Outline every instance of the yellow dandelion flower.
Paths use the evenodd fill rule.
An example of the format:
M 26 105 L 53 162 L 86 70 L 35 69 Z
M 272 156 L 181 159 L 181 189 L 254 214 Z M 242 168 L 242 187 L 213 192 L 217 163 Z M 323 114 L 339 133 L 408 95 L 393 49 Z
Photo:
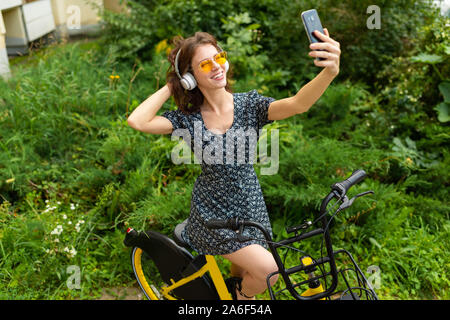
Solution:
M 114 75 L 110 75 L 109 77 L 112 81 L 113 80 L 115 76 Z
M 120 79 L 120 76 L 119 75 L 115 75 L 115 79 Z
M 167 48 L 167 39 L 165 39 L 161 41 L 155 46 L 155 49 L 156 53 L 159 53 Z

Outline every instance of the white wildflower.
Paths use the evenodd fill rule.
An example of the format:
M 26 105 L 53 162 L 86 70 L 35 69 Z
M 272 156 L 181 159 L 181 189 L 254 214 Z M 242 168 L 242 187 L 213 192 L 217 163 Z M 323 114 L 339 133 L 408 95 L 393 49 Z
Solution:
M 43 212 L 45 212 L 51 211 L 57 208 L 56 206 L 52 207 L 49 206 L 51 205 L 47 205 L 46 207 L 47 209 Z
M 81 227 L 81 223 L 82 224 L 86 221 L 82 220 L 80 220 L 76 223 L 75 228 L 77 232 L 79 232 Z
M 77 252 L 73 246 L 72 247 L 72 248 L 69 253 L 70 253 L 70 257 L 74 257 L 77 253 Z
M 67 219 L 67 217 L 65 213 L 63 216 L 63 219 Z
M 63 229 L 64 228 L 60 225 L 56 225 L 58 226 L 51 232 L 51 235 L 60 235 L 62 233 Z
M 73 258 L 77 253 L 77 252 L 73 246 L 72 246 L 70 250 L 68 247 L 66 247 L 64 248 L 64 252 L 70 253 L 67 255 L 69 258 Z

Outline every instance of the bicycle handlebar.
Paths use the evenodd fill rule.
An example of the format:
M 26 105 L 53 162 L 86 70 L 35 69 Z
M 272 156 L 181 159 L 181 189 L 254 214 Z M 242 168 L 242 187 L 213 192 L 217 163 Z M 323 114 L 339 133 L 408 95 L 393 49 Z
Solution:
M 337 286 L 337 272 L 331 240 L 328 229 L 328 222 L 326 216 L 326 208 L 329 202 L 334 198 L 342 200 L 350 188 L 361 181 L 366 177 L 365 171 L 358 169 L 352 173 L 350 177 L 343 181 L 336 183 L 331 186 L 332 190 L 323 200 L 321 206 L 319 214 L 322 221 L 323 228 L 314 230 L 285 240 L 279 243 L 272 242 L 271 236 L 262 224 L 247 220 L 240 219 L 237 217 L 225 220 L 212 219 L 205 222 L 208 229 L 230 229 L 234 231 L 240 230 L 237 236 L 237 240 L 247 241 L 252 240 L 240 234 L 244 227 L 255 227 L 261 231 L 266 239 L 279 269 L 279 273 L 283 276 L 289 290 L 294 297 L 299 300 L 304 300 L 319 299 L 324 297 L 334 291 Z M 323 233 L 326 247 L 328 255 L 328 261 L 323 260 L 321 263 L 328 262 L 330 265 L 330 273 L 332 276 L 332 284 L 326 291 L 307 297 L 300 296 L 293 287 L 283 263 L 276 249 L 280 244 L 287 244 L 311 237 Z M 347 201 L 347 207 L 351 206 L 354 199 Z M 312 224 L 307 224 L 304 229 L 306 229 Z M 363 193 L 363 195 L 368 193 Z
M 255 226 L 263 232 L 265 236 L 268 234 L 264 227 L 258 223 L 247 220 L 240 219 L 237 217 L 234 218 L 226 219 L 227 220 L 212 219 L 206 222 L 206 226 L 210 229 L 230 229 L 236 231 L 243 227 L 250 226 Z M 332 190 L 337 191 L 341 194 L 341 199 L 352 186 L 362 181 L 366 176 L 366 174 L 364 170 L 359 169 L 354 171 L 350 177 L 343 181 L 336 183 L 331 186 Z M 325 212 L 326 206 L 333 196 L 333 191 L 323 200 L 321 211 Z M 301 227 L 305 229 L 311 225 L 307 223 L 300 226 L 295 227 L 299 228 Z M 349 206 L 354 202 L 352 201 L 347 205 Z M 266 239 L 271 241 L 270 236 Z
M 238 230 L 241 224 L 241 221 L 236 217 L 237 218 L 232 218 L 225 220 L 212 219 L 207 221 L 206 222 L 206 226 L 210 229 L 230 229 L 234 231 Z
M 346 194 L 349 189 L 354 185 L 362 181 L 366 176 L 366 174 L 364 170 L 359 169 L 355 171 L 354 171 L 351 176 L 347 179 L 343 181 L 335 183 L 330 187 L 334 190 L 340 191 L 342 195 L 342 196 Z
M 244 227 L 254 227 L 260 230 L 263 234 L 265 238 L 268 242 L 272 241 L 271 235 L 269 233 L 263 225 L 257 222 L 241 219 L 237 217 L 225 220 L 212 219 L 206 222 L 205 221 L 206 226 L 210 229 L 230 229 L 234 231 L 240 231 L 237 235 L 236 239 L 241 242 L 245 242 L 253 239 L 244 236 L 241 233 Z

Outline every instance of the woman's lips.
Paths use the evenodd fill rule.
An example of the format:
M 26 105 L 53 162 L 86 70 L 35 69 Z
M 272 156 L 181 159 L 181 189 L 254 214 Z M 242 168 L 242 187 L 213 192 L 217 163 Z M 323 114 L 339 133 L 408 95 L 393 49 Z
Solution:
M 211 78 L 212 79 L 218 81 L 223 80 L 224 78 L 224 74 L 222 73 L 217 75 L 216 75 Z

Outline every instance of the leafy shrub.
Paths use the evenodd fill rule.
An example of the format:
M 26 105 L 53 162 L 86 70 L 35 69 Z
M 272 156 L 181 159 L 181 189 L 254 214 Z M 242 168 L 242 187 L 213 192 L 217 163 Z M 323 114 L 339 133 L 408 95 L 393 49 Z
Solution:
M 300 16 L 301 12 L 315 7 L 320 15 L 323 26 L 328 28 L 332 37 L 341 43 L 343 66 L 340 77 L 364 79 L 368 83 L 373 84 L 378 70 L 372 66 L 389 64 L 391 59 L 411 50 L 414 46 L 418 28 L 428 24 L 439 12 L 431 9 L 431 0 L 417 2 L 413 0 L 382 1 L 376 4 L 381 8 L 382 29 L 369 30 L 365 23 L 369 16 L 365 10 L 374 3 L 368 0 L 355 2 L 330 0 L 297 2 L 293 1 L 255 0 L 226 0 L 217 5 L 209 1 L 192 1 L 188 0 L 166 1 L 128 0 L 130 12 L 121 14 L 104 11 L 103 18 L 106 24 L 105 34 L 108 43 L 112 46 L 118 57 L 123 58 L 137 53 L 147 58 L 155 44 L 164 39 L 170 39 L 178 34 L 188 36 L 200 30 L 212 33 L 221 41 L 225 40 L 228 32 L 224 28 L 223 24 L 227 17 L 248 14 L 254 23 L 258 25 L 258 35 L 265 53 L 270 60 L 268 72 L 282 70 L 287 73 L 282 78 L 289 89 L 294 90 L 293 83 L 309 76 L 317 71 L 317 67 L 310 63 L 308 41 Z

